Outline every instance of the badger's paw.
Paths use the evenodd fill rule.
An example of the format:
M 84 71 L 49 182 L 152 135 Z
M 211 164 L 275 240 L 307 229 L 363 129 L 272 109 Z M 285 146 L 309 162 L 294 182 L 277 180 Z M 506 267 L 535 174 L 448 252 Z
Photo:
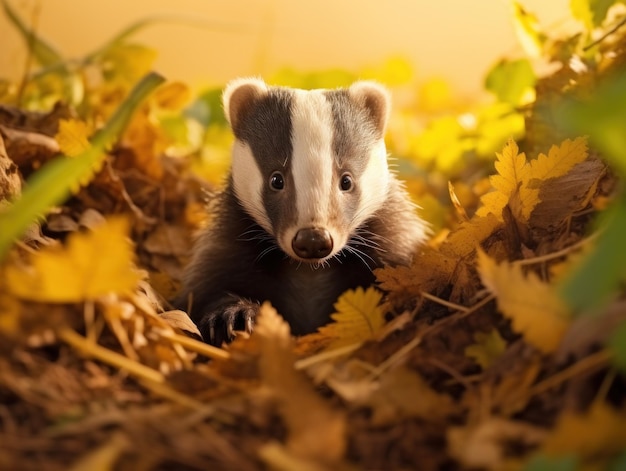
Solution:
M 237 331 L 244 331 L 248 333 L 253 333 L 255 319 L 260 309 L 260 303 L 234 296 L 230 296 L 208 311 L 203 317 L 199 324 L 199 327 L 205 342 L 219 347 L 223 342 L 229 342 L 233 340 Z

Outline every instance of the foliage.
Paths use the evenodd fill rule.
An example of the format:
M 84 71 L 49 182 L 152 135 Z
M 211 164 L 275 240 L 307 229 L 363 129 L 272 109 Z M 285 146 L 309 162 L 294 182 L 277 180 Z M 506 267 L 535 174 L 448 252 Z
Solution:
M 232 138 L 221 110 L 219 89 L 202 90 L 194 97 L 185 83 L 167 82 L 149 72 L 156 52 L 129 39 L 154 19 L 141 20 L 78 61 L 68 61 L 17 17 L 7 0 L 2 1 L 6 15 L 28 43 L 39 66 L 19 87 L 9 83 L 2 101 L 17 107 L 0 116 L 0 193 L 13 199 L 0 205 L 0 241 L 6 254 L 0 265 L 0 394 L 6 406 L 0 421 L 0 467 L 67 469 L 412 469 L 542 470 L 621 469 L 625 464 L 626 380 L 626 331 L 623 246 L 626 199 L 622 189 L 626 166 L 624 79 L 626 44 L 624 10 L 614 1 L 573 0 L 570 9 L 581 26 L 573 36 L 559 36 L 518 3 L 512 2 L 512 18 L 525 56 L 497 60 L 484 82 L 493 99 L 481 104 L 462 102 L 440 78 L 418 78 L 408 63 L 398 56 L 359 71 L 278 72 L 269 82 L 308 88 L 344 86 L 358 76 L 382 81 L 398 92 L 387 138 L 412 196 L 425 207 L 425 218 L 435 222 L 432 241 L 419 248 L 411 265 L 376 270 L 377 286 L 346 292 L 336 301 L 333 322 L 313 334 L 293 339 L 288 326 L 268 303 L 262 304 L 255 331 L 218 350 L 194 339 L 199 333 L 184 312 L 167 310 L 167 300 L 176 290 L 194 232 L 206 223 L 205 199 L 219 184 L 228 166 Z M 552 64 L 550 75 L 537 73 L 546 62 Z

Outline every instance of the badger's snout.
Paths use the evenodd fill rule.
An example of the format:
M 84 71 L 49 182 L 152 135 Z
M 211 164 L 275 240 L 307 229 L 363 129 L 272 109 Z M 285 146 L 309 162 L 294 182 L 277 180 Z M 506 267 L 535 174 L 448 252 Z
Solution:
M 323 228 L 312 227 L 299 229 L 292 240 L 292 249 L 297 256 L 303 259 L 321 259 L 326 257 L 332 252 L 333 246 L 333 240 L 329 231 Z

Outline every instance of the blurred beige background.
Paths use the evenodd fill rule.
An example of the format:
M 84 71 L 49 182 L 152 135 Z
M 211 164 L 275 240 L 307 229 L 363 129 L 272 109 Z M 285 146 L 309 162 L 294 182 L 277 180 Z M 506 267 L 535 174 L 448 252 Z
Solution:
M 307 71 L 332 67 L 340 67 L 356 70 L 367 65 L 375 66 L 391 55 L 403 55 L 411 61 L 418 77 L 427 78 L 435 76 L 449 80 L 461 95 L 474 95 L 482 89 L 483 75 L 494 61 L 503 55 L 522 54 L 516 42 L 510 17 L 510 6 L 507 0 L 319 0 L 312 2 L 293 0 L 107 0 L 7 0 L 26 20 L 36 17 L 36 29 L 68 57 L 79 57 L 95 48 L 133 20 L 156 14 L 191 19 L 205 25 L 190 26 L 168 22 L 152 25 L 135 36 L 134 40 L 154 48 L 160 53 L 155 67 L 169 78 L 182 80 L 192 85 L 220 84 L 235 76 L 248 75 L 268 75 L 285 66 Z M 18 78 L 24 69 L 24 45 L 3 14 L 0 18 L 0 77 Z M 569 17 L 569 0 L 523 0 L 523 5 L 538 16 L 542 25 L 557 28 L 562 20 Z

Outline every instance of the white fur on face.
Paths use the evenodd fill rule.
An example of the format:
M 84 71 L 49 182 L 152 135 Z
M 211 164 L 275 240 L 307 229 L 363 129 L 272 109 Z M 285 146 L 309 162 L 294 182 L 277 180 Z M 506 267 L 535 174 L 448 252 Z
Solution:
M 372 147 L 366 168 L 356 184 L 361 188 L 361 196 L 355 218 L 351 223 L 351 230 L 355 229 L 362 224 L 383 206 L 387 198 L 389 183 L 389 170 L 387 160 L 387 151 L 383 138 L 376 145 Z
M 248 214 L 252 216 L 258 224 L 265 229 L 268 233 L 273 234 L 272 226 L 263 203 L 262 194 L 265 183 L 263 176 L 257 164 L 254 156 L 248 144 L 235 139 L 232 155 L 232 170 L 234 190 L 237 198 Z
M 293 151 L 291 166 L 296 195 L 297 221 L 282 234 L 281 244 L 293 258 L 297 258 L 291 247 L 291 241 L 299 229 L 314 227 L 325 228 L 330 232 L 334 242 L 331 256 L 341 249 L 345 241 L 329 219 L 334 189 L 333 180 L 336 164 L 333 155 L 332 143 L 333 135 L 333 121 L 331 105 L 320 91 L 298 91 L 294 94 L 292 118 L 292 141 Z

